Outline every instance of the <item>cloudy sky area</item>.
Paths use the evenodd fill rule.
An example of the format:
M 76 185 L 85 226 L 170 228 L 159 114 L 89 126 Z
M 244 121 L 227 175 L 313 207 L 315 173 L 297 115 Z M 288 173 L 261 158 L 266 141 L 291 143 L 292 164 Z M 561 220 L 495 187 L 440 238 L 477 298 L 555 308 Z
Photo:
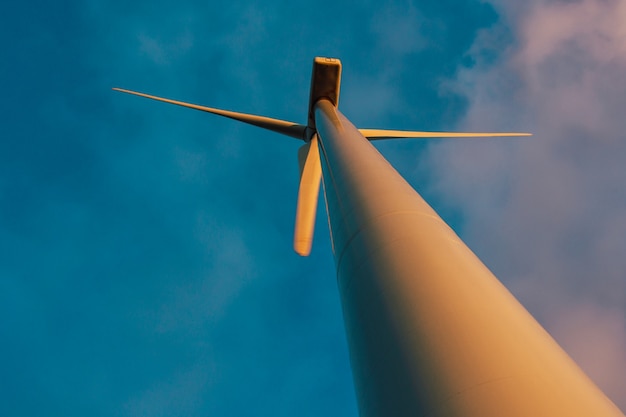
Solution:
M 262 114 L 305 122 L 311 63 L 315 55 L 336 56 L 344 62 L 341 109 L 359 127 L 435 130 L 521 130 L 535 133 L 530 140 L 434 141 L 395 141 L 377 145 L 398 170 L 414 185 L 620 407 L 626 409 L 626 125 L 623 110 L 626 106 L 626 3 L 618 0 L 549 1 L 473 0 L 366 2 L 350 7 L 327 1 L 298 4 L 291 2 L 132 2 L 94 1 L 53 3 L 38 1 L 2 6 L 0 30 L 2 49 L 0 119 L 0 364 L 0 415 L 128 416 L 195 415 L 357 416 L 325 213 L 320 212 L 312 256 L 300 259 L 290 249 L 297 185 L 297 141 L 205 114 L 111 92 L 117 86 L 223 108 Z

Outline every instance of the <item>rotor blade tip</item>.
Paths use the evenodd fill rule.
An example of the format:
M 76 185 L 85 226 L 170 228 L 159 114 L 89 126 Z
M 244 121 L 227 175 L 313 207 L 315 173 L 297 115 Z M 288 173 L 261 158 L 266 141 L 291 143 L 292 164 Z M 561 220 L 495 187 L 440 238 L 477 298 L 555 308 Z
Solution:
M 294 250 L 298 255 L 303 257 L 307 257 L 310 255 L 311 249 L 311 242 L 303 243 L 296 242 L 294 245 Z

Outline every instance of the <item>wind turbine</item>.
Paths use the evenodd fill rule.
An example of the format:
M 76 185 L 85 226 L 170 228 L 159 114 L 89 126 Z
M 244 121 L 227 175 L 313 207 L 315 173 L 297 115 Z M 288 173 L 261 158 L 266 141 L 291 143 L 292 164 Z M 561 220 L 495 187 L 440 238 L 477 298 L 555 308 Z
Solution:
M 526 136 L 526 133 L 476 133 L 418 132 L 356 128 L 338 109 L 342 65 L 338 59 L 318 57 L 314 59 L 307 121 L 305 125 L 259 116 L 211 108 L 116 88 L 120 91 L 224 116 L 305 141 L 298 153 L 301 169 L 293 249 L 302 256 L 310 254 L 320 182 L 322 178 L 341 299 L 360 414 L 364 416 L 503 417 L 625 417 L 620 411 L 591 381 L 549 335 L 422 198 L 396 171 L 372 145 L 369 140 L 396 138 Z

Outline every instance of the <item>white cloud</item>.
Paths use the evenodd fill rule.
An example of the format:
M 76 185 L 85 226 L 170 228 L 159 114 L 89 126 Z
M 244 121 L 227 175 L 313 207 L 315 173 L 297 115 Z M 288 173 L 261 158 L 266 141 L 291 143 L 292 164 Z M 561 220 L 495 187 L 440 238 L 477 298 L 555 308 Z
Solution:
M 462 205 L 466 218 L 464 237 L 518 296 L 620 407 L 626 408 L 626 378 L 623 371 L 626 360 L 626 323 L 624 319 L 626 308 L 626 172 L 626 119 L 622 116 L 626 103 L 626 87 L 622 81 L 626 70 L 626 3 L 620 1 L 588 0 L 569 2 L 544 0 L 521 7 L 505 2 L 497 3 L 504 20 L 511 22 L 517 44 L 509 44 L 505 51 L 496 35 L 502 27 L 492 28 L 480 37 L 472 51 L 498 50 L 500 60 L 493 64 L 478 63 L 475 68 L 461 70 L 456 88 L 469 98 L 470 106 L 462 128 L 477 130 L 526 130 L 535 133 L 534 139 L 518 141 L 505 140 L 468 143 L 443 143 L 432 148 L 430 154 L 432 166 L 438 171 L 439 181 L 435 188 L 452 204 Z
M 626 367 L 626 334 L 624 330 L 626 323 L 623 310 L 616 308 L 606 308 L 596 304 L 567 305 L 551 315 L 548 325 L 553 329 L 554 335 L 563 345 L 567 346 L 570 354 L 588 374 L 593 379 L 601 386 L 605 388 L 606 393 L 617 401 L 623 401 L 623 397 L 626 390 L 626 384 L 623 377 L 623 371 Z

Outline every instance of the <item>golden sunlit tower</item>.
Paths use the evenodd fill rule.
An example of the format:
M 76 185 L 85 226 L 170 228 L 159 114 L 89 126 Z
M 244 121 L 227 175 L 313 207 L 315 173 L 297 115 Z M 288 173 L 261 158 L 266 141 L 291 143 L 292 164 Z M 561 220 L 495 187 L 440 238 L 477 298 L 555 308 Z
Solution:
M 341 64 L 337 59 L 315 58 L 307 124 L 303 125 L 269 118 L 215 109 L 123 90 L 117 90 L 216 114 L 275 131 L 305 141 L 299 153 L 301 177 L 293 248 L 303 257 L 310 253 L 320 183 L 322 179 L 342 305 L 360 414 L 365 416 L 498 417 L 625 417 L 618 408 L 598 389 L 549 335 L 422 198 L 393 168 L 369 141 L 373 139 L 397 138 L 504 136 L 524 136 L 524 133 L 479 133 L 413 132 L 373 129 L 358 129 L 338 110 Z

